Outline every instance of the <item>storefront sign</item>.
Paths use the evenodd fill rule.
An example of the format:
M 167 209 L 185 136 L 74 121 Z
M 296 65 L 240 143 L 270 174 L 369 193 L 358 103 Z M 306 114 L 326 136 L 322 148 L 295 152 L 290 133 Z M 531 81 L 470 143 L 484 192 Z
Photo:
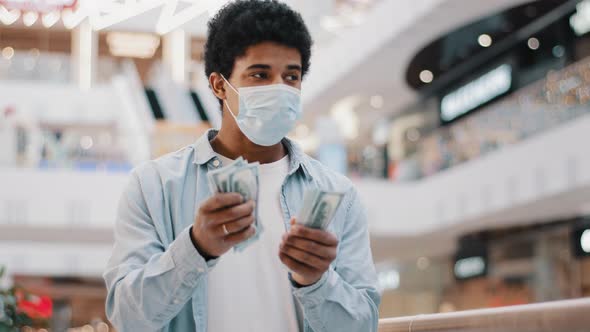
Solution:
M 440 110 L 441 110 L 441 118 L 443 122 L 450 122 L 459 117 L 466 114 L 475 109 L 499 97 L 509 91 L 512 85 L 512 67 L 508 64 L 504 64 L 500 66 L 455 91 L 448 94 L 442 98 Z

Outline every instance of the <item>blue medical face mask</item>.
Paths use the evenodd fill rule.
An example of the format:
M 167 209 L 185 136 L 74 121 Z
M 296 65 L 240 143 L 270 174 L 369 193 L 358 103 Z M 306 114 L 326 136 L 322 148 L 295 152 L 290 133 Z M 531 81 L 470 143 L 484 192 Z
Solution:
M 278 143 L 294 128 L 296 121 L 300 119 L 301 115 L 301 104 L 300 91 L 297 89 L 284 84 L 279 84 L 249 87 L 241 87 L 237 90 L 222 76 L 227 83 L 239 96 L 239 111 L 236 117 L 225 99 L 226 104 L 241 131 L 249 140 L 258 145 L 265 146 L 271 146 Z

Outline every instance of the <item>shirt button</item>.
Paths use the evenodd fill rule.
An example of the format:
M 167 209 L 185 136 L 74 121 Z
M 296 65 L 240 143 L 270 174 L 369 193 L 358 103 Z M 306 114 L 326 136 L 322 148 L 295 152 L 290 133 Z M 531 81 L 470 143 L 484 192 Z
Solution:
M 217 159 L 216 158 L 213 162 L 213 166 L 215 167 L 219 167 L 220 163 L 221 162 Z
M 181 300 L 180 302 L 180 299 L 174 299 L 173 302 L 175 304 L 180 304 Z

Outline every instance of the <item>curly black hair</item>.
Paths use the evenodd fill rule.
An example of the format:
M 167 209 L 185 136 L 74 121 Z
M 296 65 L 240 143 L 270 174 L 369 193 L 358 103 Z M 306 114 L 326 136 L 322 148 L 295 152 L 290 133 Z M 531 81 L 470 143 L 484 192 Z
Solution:
M 232 72 L 235 59 L 244 55 L 248 47 L 264 42 L 269 41 L 297 49 L 301 53 L 302 63 L 302 77 L 310 68 L 311 47 L 313 43 L 311 36 L 300 14 L 294 11 L 287 5 L 275 0 L 237 0 L 223 7 L 208 23 L 208 36 L 205 46 L 204 60 L 205 64 L 205 72 L 208 78 L 213 72 L 218 72 L 229 78 Z

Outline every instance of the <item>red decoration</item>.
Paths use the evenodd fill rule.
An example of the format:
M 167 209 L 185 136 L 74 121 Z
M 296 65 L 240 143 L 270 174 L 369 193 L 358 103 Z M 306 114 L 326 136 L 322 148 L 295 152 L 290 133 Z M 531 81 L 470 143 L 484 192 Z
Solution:
M 36 320 L 39 319 L 48 319 L 52 317 L 53 311 L 53 304 L 51 298 L 44 296 L 40 296 L 30 295 L 26 296 L 21 292 L 16 292 L 17 304 L 17 310 L 25 314 L 32 319 Z

